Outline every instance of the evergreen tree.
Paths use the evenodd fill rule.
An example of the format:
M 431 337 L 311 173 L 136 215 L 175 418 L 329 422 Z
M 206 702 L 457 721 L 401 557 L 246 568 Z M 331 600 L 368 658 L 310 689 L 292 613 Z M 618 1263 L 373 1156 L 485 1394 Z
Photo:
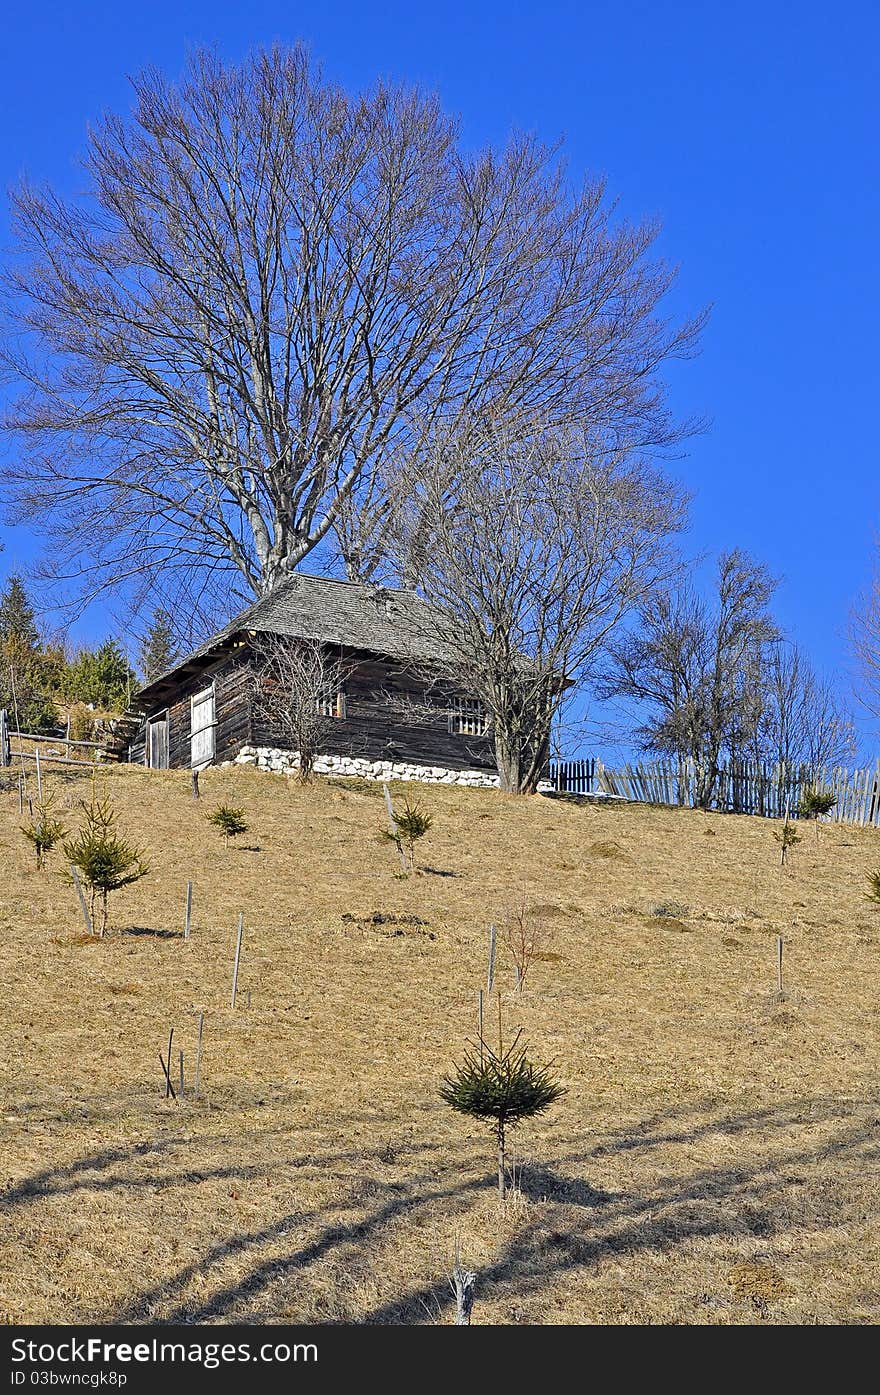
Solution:
M 23 731 L 41 733 L 51 730 L 56 724 L 57 716 L 50 692 L 49 673 L 33 609 L 21 578 L 17 576 L 11 576 L 0 598 L 0 707 L 5 707 Z
M 5 591 L 0 596 L 0 646 L 6 647 L 12 645 L 22 652 L 36 653 L 40 647 L 40 639 L 33 608 L 30 603 L 23 582 L 19 576 L 14 575 L 9 578 Z
M 155 611 L 151 625 L 146 634 L 141 645 L 139 659 L 140 667 L 145 683 L 148 684 L 172 667 L 178 656 L 178 651 L 174 641 L 174 632 L 170 613 L 162 608 Z
M 65 695 L 70 699 L 92 704 L 99 709 L 120 710 L 127 706 L 130 691 L 137 687 L 137 679 L 116 640 L 109 638 L 95 651 L 82 649 L 69 666 L 65 680 Z

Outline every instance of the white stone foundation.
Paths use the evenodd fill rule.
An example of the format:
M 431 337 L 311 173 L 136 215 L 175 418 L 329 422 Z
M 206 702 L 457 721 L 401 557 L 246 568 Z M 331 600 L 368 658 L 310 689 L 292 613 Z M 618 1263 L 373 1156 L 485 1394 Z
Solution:
M 498 776 L 487 771 L 473 770 L 459 770 L 401 762 L 372 761 L 362 758 L 334 755 L 321 755 L 316 758 L 313 768 L 317 774 L 385 781 L 400 780 L 486 788 L 498 788 Z M 299 753 L 276 748 L 244 746 L 231 763 L 254 766 L 259 769 L 285 774 L 296 771 L 299 766 Z M 552 789 L 549 782 L 542 781 L 538 787 L 539 791 Z

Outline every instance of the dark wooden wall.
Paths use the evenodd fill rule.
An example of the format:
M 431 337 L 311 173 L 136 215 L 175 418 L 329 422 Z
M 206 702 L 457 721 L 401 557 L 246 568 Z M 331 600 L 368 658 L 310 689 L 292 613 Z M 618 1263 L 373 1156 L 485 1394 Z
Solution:
M 436 712 L 427 711 L 425 684 L 392 661 L 353 652 L 346 658 L 352 667 L 345 683 L 345 718 L 328 719 L 322 753 L 460 769 L 474 768 L 495 769 L 491 739 L 449 733 L 447 711 L 443 697 L 435 693 Z M 180 681 L 168 697 L 170 766 L 176 768 L 190 766 L 190 698 L 213 680 L 215 687 L 215 762 L 233 759 L 243 745 L 285 747 L 284 736 L 253 714 L 250 689 L 252 661 L 247 649 Z M 132 761 L 144 762 L 144 732 L 132 745 Z M 166 709 L 157 705 L 146 714 L 151 717 Z
M 490 739 L 449 733 L 447 709 L 437 694 L 433 699 L 438 705 L 434 715 L 426 711 L 425 684 L 392 662 L 365 655 L 352 654 L 348 660 L 353 667 L 345 682 L 345 718 L 328 719 L 321 753 L 428 765 L 453 769 L 494 768 L 494 754 Z M 285 746 L 282 734 L 254 716 L 252 727 L 252 744 L 259 746 Z M 414 706 L 406 710 L 407 701 Z

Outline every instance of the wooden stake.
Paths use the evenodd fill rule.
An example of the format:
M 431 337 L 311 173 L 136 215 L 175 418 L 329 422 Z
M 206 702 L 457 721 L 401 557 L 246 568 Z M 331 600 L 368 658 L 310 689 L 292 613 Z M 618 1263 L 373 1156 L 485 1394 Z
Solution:
M 503 1056 L 502 1018 L 501 990 L 499 990 L 497 995 L 498 1003 L 498 1017 L 499 1039 L 499 1059 Z
M 199 781 L 199 771 L 194 769 L 191 773 L 191 797 L 193 801 L 198 801 L 200 798 Z
M 476 1279 L 476 1274 L 463 1268 L 457 1253 L 455 1265 L 452 1272 L 452 1284 L 456 1302 L 456 1310 L 455 1325 L 470 1325 L 474 1298 L 474 1290 Z
M 161 1051 L 158 1055 L 164 1073 L 166 1084 L 166 1089 L 165 1098 L 169 1098 L 169 1091 L 171 1098 L 177 1098 L 171 1081 L 169 1068 L 166 1064 Z
M 487 982 L 487 994 L 491 994 L 494 985 L 495 971 L 496 945 L 496 928 L 494 923 L 490 925 L 489 938 L 489 948 Z
M 179 1093 L 181 1100 L 184 1096 L 184 1054 L 182 1050 L 179 1053 Z
M 204 1012 L 200 1012 L 197 1039 L 197 1049 L 195 1071 L 194 1094 L 194 1098 L 198 1099 L 200 1086 L 200 1073 L 202 1054 L 202 1045 L 204 1018 Z
M 37 781 L 38 803 L 42 806 L 43 799 L 40 758 L 39 747 L 35 747 L 35 753 L 36 775 Z
M 778 980 L 778 991 L 781 996 L 783 992 L 783 938 L 781 935 L 777 937 L 777 958 Z
M 94 931 L 76 866 L 71 865 L 70 870 L 71 874 L 79 900 L 84 921 L 89 934 L 93 935 Z
M 399 831 L 394 820 L 394 815 L 393 806 L 389 790 L 387 784 L 383 782 L 383 790 L 388 818 L 388 830 L 391 837 L 397 841 L 401 867 L 402 871 L 407 872 L 407 867 L 405 853 L 399 838 Z
M 167 1099 L 169 1090 L 173 1098 L 174 1090 L 171 1081 L 170 1072 L 172 1057 L 171 1051 L 172 1045 L 174 1028 L 172 1027 L 170 1030 L 167 1055 L 168 1059 L 168 1064 L 166 1074 L 166 1082 L 167 1084 L 166 1097 Z
M 484 1055 L 484 1041 L 483 1018 L 484 1014 L 483 999 L 483 991 L 481 988 L 478 992 L 478 1020 L 479 1036 L 480 1056 L 481 1064 L 483 1063 Z
M 234 1010 L 236 1003 L 239 967 L 241 949 L 243 932 L 243 913 L 239 914 L 237 938 L 232 986 L 231 999 L 231 1006 Z
M 18 775 L 18 802 L 19 806 L 18 809 L 19 815 L 23 815 L 23 782 L 21 774 Z
M 186 941 L 190 938 L 191 922 L 192 896 L 192 889 L 193 885 L 191 881 L 187 881 L 187 885 L 185 911 L 184 937 Z

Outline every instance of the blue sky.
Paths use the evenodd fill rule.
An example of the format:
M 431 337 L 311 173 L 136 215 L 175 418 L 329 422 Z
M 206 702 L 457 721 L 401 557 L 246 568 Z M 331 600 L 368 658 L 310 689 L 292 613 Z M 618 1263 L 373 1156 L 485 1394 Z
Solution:
M 726 7 L 669 0 L 466 4 L 281 3 L 265 0 L 234 6 L 162 0 L 127 6 L 81 2 L 16 7 L 5 19 L 0 74 L 5 113 L 0 130 L 0 177 L 5 191 L 23 172 L 72 193 L 83 185 L 76 161 L 89 119 L 103 109 L 129 106 L 126 75 L 151 62 L 177 73 L 189 45 L 207 41 L 233 60 L 258 43 L 305 39 L 332 77 L 356 88 L 382 74 L 435 88 L 460 121 L 467 145 L 502 141 L 513 126 L 564 141 L 573 177 L 602 172 L 627 217 L 656 216 L 663 222 L 662 251 L 682 268 L 674 302 L 683 313 L 714 303 L 701 357 L 670 372 L 674 404 L 681 412 L 707 415 L 712 426 L 672 468 L 696 493 L 689 546 L 694 553 L 739 545 L 753 552 L 783 578 L 777 605 L 780 620 L 822 666 L 848 685 L 847 612 L 870 577 L 880 515 L 875 422 L 880 386 L 877 345 L 880 304 L 878 282 L 880 6 L 861 0 L 842 6 L 742 2 Z M 1 527 L 0 577 L 33 556 L 33 542 L 19 529 Z M 107 617 L 96 611 L 79 622 L 78 633 L 86 639 L 104 633 Z M 0 208 L 0 244 L 8 245 L 7 203 Z

